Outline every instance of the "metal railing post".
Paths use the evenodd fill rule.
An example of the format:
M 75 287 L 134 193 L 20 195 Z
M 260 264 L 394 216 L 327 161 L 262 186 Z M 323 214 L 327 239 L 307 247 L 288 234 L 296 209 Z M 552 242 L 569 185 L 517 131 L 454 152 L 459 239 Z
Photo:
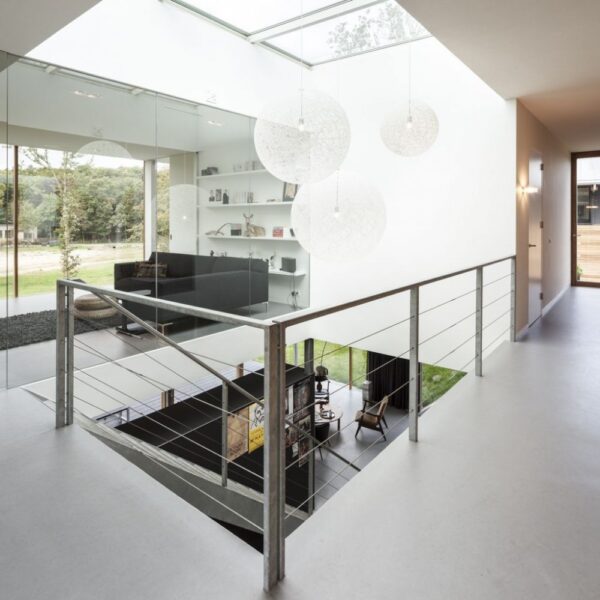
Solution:
M 60 428 L 72 424 L 74 416 L 74 296 L 74 289 L 57 283 L 57 294 L 56 355 L 56 414 L 55 427 Z
M 285 432 L 283 428 L 283 414 L 281 410 L 280 386 L 281 340 L 280 325 L 272 324 L 265 332 L 265 372 L 264 376 L 265 386 L 264 409 L 264 495 L 263 518 L 263 586 L 266 591 L 270 591 L 283 576 L 281 568 L 284 539 L 283 531 L 281 527 L 282 518 L 281 511 L 281 439 Z
M 278 439 L 279 443 L 279 535 L 280 536 L 278 577 L 281 581 L 285 575 L 285 518 L 286 496 L 286 427 L 285 423 L 287 402 L 286 349 L 286 329 L 284 325 L 278 326 L 279 338 L 279 349 L 278 358 L 279 368 L 278 372 L 279 392 L 278 398 L 279 414 L 279 435 Z
M 479 266 L 476 270 L 476 322 L 475 345 L 475 375 L 481 377 L 482 375 L 483 331 L 483 268 Z
M 307 374 L 313 374 L 314 370 L 314 339 L 311 338 L 304 340 L 304 369 Z
M 60 428 L 66 425 L 66 330 L 67 326 L 66 319 L 66 289 L 64 285 L 57 283 L 56 294 L 56 381 L 56 387 L 55 424 L 56 428 Z
M 314 458 L 313 444 L 311 439 L 309 442 L 308 481 L 308 491 L 309 499 L 307 505 L 307 511 L 310 516 L 314 511 L 314 499 L 315 481 Z M 304 370 L 308 375 L 312 375 L 314 372 L 314 339 L 310 338 L 304 341 Z M 311 429 L 312 437 L 315 437 L 314 422 Z
M 510 327 L 510 342 L 517 342 L 517 326 L 516 303 L 516 257 L 513 256 L 510 260 L 511 268 L 511 309 L 510 316 L 511 320 Z
M 65 425 L 72 425 L 74 417 L 74 324 L 74 289 L 69 286 L 66 291 L 67 328 L 66 335 L 66 406 Z
M 409 439 L 414 442 L 418 442 L 418 427 L 420 384 L 419 375 L 419 286 L 415 286 L 410 289 L 410 331 L 409 336 L 410 340 L 409 363 Z
M 226 382 L 222 382 L 222 425 L 221 429 L 222 439 L 221 464 L 221 483 L 223 487 L 227 487 L 228 473 L 228 416 L 229 412 L 228 397 L 229 388 Z

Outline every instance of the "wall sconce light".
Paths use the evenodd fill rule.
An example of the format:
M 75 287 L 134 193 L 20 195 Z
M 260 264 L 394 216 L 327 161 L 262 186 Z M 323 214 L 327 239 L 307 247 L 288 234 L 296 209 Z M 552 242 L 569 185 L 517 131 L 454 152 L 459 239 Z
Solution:
M 520 188 L 521 192 L 523 195 L 537 193 L 539 190 L 539 188 L 532 186 L 521 186 Z

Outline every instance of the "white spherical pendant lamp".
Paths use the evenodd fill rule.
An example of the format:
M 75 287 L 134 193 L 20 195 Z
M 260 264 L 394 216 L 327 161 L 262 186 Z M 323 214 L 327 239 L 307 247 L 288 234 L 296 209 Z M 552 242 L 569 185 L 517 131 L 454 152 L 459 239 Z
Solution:
M 261 112 L 254 128 L 254 141 L 257 154 L 262 163 L 269 172 L 282 181 L 301 184 L 321 181 L 336 171 L 345 158 L 349 148 L 351 135 L 349 121 L 342 107 L 330 96 L 321 92 L 308 90 L 269 104 Z
M 439 123 L 435 113 L 425 102 L 413 101 L 406 108 L 393 111 L 385 117 L 380 130 L 382 141 L 389 150 L 399 155 L 408 157 L 417 156 L 425 152 L 433 145 L 437 138 L 439 129 Z
M 338 262 L 351 262 L 363 259 L 371 253 L 381 240 L 386 226 L 386 211 L 384 202 L 378 190 L 370 183 L 354 173 L 339 172 L 318 183 L 304 185 L 300 189 L 292 205 L 291 220 L 294 234 L 304 249 L 314 256 L 325 261 Z
M 132 159 L 132 157 L 128 150 L 120 144 L 109 140 L 98 139 L 86 144 L 77 150 L 77 154 L 99 156 L 115 158 Z

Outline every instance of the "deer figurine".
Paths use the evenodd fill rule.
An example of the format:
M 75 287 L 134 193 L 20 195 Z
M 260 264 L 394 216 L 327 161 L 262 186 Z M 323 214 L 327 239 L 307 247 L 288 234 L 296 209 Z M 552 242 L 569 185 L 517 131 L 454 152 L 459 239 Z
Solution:
M 252 224 L 251 219 L 255 216 L 252 214 L 247 216 L 244 212 L 243 216 L 245 220 L 245 228 L 244 235 L 247 237 L 263 237 L 266 235 L 266 231 L 264 227 Z

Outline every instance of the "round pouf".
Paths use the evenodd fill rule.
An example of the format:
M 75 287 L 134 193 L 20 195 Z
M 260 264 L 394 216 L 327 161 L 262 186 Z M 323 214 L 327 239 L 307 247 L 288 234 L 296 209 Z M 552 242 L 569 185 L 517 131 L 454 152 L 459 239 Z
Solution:
M 116 315 L 118 310 L 110 306 L 107 302 L 93 294 L 86 294 L 76 298 L 74 302 L 74 315 L 79 318 L 95 320 L 105 319 Z

